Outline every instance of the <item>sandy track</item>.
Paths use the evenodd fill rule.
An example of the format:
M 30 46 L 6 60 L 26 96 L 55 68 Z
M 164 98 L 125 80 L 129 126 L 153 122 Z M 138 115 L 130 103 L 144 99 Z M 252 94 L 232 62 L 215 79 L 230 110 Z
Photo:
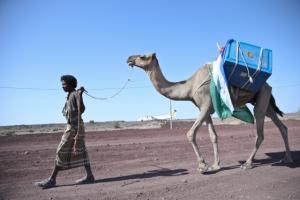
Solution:
M 190 124 L 175 124 L 172 131 L 166 128 L 142 130 L 123 130 L 95 132 L 88 132 L 86 141 L 96 180 L 96 184 L 82 185 L 73 185 L 74 181 L 84 175 L 84 169 L 75 169 L 62 172 L 58 175 L 57 183 L 58 187 L 45 190 L 35 187 L 32 183 L 48 177 L 53 167 L 56 148 L 62 135 L 57 133 L 47 134 L 19 135 L 4 136 L 0 138 L 0 199 L 28 199 L 32 200 L 49 199 L 149 199 L 202 199 L 206 200 L 217 199 L 296 199 L 300 199 L 300 121 L 294 120 L 288 120 L 283 122 L 288 126 L 290 143 L 295 163 L 288 165 L 279 164 L 279 159 L 283 156 L 284 146 L 278 130 L 272 123 L 267 122 L 265 126 L 265 140 L 256 157 L 255 168 L 244 171 L 239 168 L 239 161 L 245 160 L 249 155 L 253 147 L 255 136 L 255 128 L 251 125 L 217 125 L 216 129 L 219 136 L 219 144 L 222 170 L 217 173 L 208 175 L 200 175 L 196 169 L 196 158 L 191 146 L 187 141 L 185 134 Z M 212 148 L 206 127 L 202 127 L 197 135 L 201 151 L 208 162 L 211 163 L 213 157 Z

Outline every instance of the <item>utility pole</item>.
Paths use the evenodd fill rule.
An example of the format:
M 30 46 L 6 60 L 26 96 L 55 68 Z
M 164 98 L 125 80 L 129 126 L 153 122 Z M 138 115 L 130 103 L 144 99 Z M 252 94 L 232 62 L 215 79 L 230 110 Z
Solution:
M 172 102 L 170 99 L 170 128 L 172 131 Z

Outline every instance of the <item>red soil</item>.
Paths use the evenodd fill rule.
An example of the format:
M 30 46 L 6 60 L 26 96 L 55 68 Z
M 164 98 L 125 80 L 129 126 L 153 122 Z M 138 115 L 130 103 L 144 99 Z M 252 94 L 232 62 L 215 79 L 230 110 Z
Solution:
M 193 150 L 186 138 L 186 133 L 191 124 L 181 123 L 174 124 L 175 129 L 171 130 L 166 128 L 143 130 L 128 130 L 92 132 L 86 134 L 86 143 L 92 164 L 92 168 L 96 179 L 96 183 L 87 185 L 74 185 L 74 181 L 84 175 L 84 170 L 80 168 L 64 171 L 58 174 L 57 187 L 44 190 L 33 185 L 34 182 L 39 181 L 49 176 L 53 167 L 56 148 L 60 140 L 61 134 L 41 134 L 0 137 L 0 199 L 28 199 L 32 200 L 51 199 L 123 199 L 127 200 L 140 199 L 184 199 L 188 200 L 199 199 L 205 200 L 220 199 L 254 199 L 265 200 L 300 199 L 300 121 L 294 120 L 283 121 L 289 127 L 289 139 L 293 157 L 295 161 L 293 164 L 280 164 L 279 160 L 283 157 L 284 147 L 283 141 L 277 128 L 270 122 L 265 123 L 265 139 L 256 156 L 255 167 L 249 170 L 239 169 L 240 161 L 247 159 L 253 147 L 256 132 L 254 125 L 217 125 L 216 130 L 219 137 L 219 145 L 222 170 L 214 174 L 202 175 L 196 170 L 197 164 Z M 199 131 L 197 139 L 201 151 L 207 162 L 211 164 L 213 160 L 213 151 L 206 127 L 202 127 Z

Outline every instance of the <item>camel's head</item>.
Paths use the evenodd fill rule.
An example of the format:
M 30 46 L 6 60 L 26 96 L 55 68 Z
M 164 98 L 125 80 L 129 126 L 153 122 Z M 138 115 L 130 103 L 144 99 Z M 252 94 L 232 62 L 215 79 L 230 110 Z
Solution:
M 128 65 L 132 66 L 132 67 L 136 66 L 141 68 L 147 71 L 152 69 L 151 68 L 156 64 L 157 64 L 156 54 L 154 53 L 149 53 L 151 54 L 141 55 L 137 55 L 129 56 L 129 58 L 127 60 Z

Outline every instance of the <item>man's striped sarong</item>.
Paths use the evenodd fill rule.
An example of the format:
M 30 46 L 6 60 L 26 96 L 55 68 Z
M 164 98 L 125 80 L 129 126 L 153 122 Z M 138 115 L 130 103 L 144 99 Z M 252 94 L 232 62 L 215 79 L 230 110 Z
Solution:
M 77 132 L 77 128 L 72 127 L 70 124 L 67 124 L 67 128 L 62 137 L 59 145 L 56 152 L 56 158 L 55 162 L 57 166 L 63 169 L 68 169 L 83 166 L 87 164 L 89 164 L 89 159 L 87 151 L 85 145 L 84 130 L 84 126 L 82 122 L 80 125 L 78 134 L 76 144 L 77 153 L 75 154 L 73 151 L 73 146 L 75 141 L 74 138 Z

